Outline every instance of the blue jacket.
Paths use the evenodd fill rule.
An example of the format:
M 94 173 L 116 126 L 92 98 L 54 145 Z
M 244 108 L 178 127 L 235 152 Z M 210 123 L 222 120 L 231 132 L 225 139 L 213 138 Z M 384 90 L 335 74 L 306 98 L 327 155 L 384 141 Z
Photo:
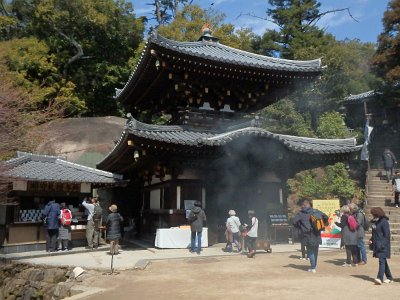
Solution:
M 53 200 L 49 202 L 48 202 L 43 211 L 43 215 L 46 219 L 47 229 L 58 229 L 60 225 L 59 219 L 60 213 L 60 206 Z
M 391 236 L 389 223 L 387 217 L 383 217 L 379 219 L 372 221 L 372 228 L 373 250 L 373 256 L 379 258 L 390 258 L 391 252 L 391 241 L 390 243 Z

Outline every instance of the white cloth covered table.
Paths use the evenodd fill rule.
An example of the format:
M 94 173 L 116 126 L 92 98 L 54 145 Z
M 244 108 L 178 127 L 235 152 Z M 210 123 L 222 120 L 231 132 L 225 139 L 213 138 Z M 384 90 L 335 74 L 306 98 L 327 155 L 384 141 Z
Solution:
M 190 248 L 191 238 L 191 228 L 161 228 L 156 231 L 155 247 L 160 248 Z M 208 228 L 203 228 L 202 233 L 202 247 L 208 247 Z M 197 246 L 197 240 L 196 243 Z

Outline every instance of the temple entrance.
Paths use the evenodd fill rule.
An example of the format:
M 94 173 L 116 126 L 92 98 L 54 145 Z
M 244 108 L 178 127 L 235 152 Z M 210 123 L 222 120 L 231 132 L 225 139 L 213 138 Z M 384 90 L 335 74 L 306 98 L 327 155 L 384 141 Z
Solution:
M 207 225 L 209 228 L 209 237 L 210 243 L 225 242 L 225 223 L 228 217 L 228 211 L 231 209 L 235 210 L 237 215 L 242 223 L 248 223 L 248 217 L 247 213 L 250 209 L 255 211 L 259 220 L 259 237 L 267 238 L 267 232 L 268 214 L 272 212 L 285 210 L 280 196 L 281 192 L 279 183 L 256 181 L 258 182 L 239 184 L 229 190 L 210 187 L 207 194 L 207 204 L 206 209 L 208 220 Z

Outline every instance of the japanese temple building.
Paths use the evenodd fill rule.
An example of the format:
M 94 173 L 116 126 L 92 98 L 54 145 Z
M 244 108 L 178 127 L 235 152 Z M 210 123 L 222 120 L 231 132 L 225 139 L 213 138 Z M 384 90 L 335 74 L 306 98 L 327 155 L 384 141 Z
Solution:
M 261 223 L 259 236 L 266 236 L 267 215 L 274 212 L 287 213 L 286 195 L 286 180 L 301 170 L 348 160 L 360 150 L 354 138 L 344 139 L 322 139 L 299 137 L 273 133 L 261 128 L 261 123 L 257 116 L 257 111 L 283 98 L 297 88 L 319 78 L 322 68 L 320 60 L 301 61 L 287 60 L 259 55 L 232 48 L 222 44 L 206 30 L 198 42 L 179 42 L 167 39 L 155 33 L 150 36 L 137 65 L 125 86 L 116 92 L 116 99 L 129 111 L 127 125 L 113 151 L 97 164 L 97 168 L 119 174 L 130 180 L 129 186 L 123 189 L 115 189 L 115 194 L 121 201 L 120 205 L 132 213 L 142 236 L 153 238 L 157 229 L 186 224 L 185 206 L 193 200 L 201 201 L 207 214 L 208 239 L 211 244 L 222 240 L 228 209 L 235 209 L 241 219 L 246 220 L 248 209 L 255 209 Z M 167 116 L 168 121 L 161 125 L 151 124 L 155 116 Z

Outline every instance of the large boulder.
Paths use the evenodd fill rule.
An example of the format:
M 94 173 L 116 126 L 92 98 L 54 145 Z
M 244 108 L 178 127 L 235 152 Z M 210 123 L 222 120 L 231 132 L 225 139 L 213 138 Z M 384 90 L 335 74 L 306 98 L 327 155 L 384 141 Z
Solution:
M 121 136 L 126 124 L 126 119 L 111 116 L 105 117 L 77 118 L 62 119 L 58 119 L 38 127 L 32 132 L 32 136 L 37 138 L 41 141 L 37 147 L 35 153 L 42 154 L 59 156 L 63 156 L 69 161 L 83 165 L 93 167 L 107 155 L 114 147 L 116 142 Z

